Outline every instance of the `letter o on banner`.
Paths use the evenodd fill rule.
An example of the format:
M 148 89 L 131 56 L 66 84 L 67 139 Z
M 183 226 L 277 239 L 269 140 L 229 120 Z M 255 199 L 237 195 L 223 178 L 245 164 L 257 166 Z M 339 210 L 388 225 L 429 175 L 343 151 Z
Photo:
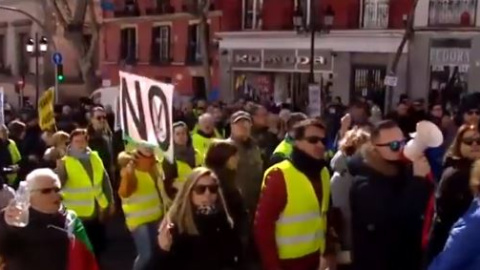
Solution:
M 155 133 L 155 137 L 162 151 L 167 151 L 170 146 L 170 139 L 172 135 L 172 123 L 170 123 L 170 112 L 168 108 L 167 98 L 161 88 L 157 86 L 153 85 L 149 90 L 148 95 L 150 114 L 152 121 L 152 125 L 154 129 Z

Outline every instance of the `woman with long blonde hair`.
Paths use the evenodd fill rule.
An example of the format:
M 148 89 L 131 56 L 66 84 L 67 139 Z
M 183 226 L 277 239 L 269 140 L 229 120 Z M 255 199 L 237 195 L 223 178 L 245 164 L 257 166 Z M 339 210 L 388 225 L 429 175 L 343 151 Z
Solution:
M 240 240 L 234 229 L 234 223 L 227 209 L 224 197 L 218 179 L 211 169 L 200 167 L 193 170 L 180 190 L 159 229 L 158 243 L 160 248 L 158 263 L 159 269 L 189 270 L 193 269 L 204 270 L 215 270 L 238 269 L 240 260 L 241 247 Z

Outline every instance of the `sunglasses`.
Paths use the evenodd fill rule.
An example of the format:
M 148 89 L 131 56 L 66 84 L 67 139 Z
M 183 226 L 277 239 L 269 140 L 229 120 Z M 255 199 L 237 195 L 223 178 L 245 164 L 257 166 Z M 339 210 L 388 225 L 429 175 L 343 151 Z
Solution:
M 480 137 L 476 138 L 475 138 L 469 137 L 471 138 L 464 138 L 462 139 L 462 143 L 470 146 L 474 144 L 475 142 L 478 145 L 480 145 Z
M 193 189 L 194 192 L 198 195 L 204 195 L 208 188 L 208 190 L 210 194 L 217 194 L 218 190 L 218 185 L 214 184 L 210 185 L 196 185 Z
M 480 112 L 477 110 L 470 110 L 466 113 L 469 115 L 474 115 L 472 114 L 479 115 L 480 115 Z
M 324 137 L 312 136 L 310 137 L 305 137 L 304 140 L 311 144 L 318 144 L 320 141 L 325 147 L 326 143 L 326 140 L 328 140 Z
M 389 147 L 391 151 L 396 152 L 398 151 L 405 145 L 405 141 L 403 140 L 401 141 L 394 141 L 383 144 L 376 144 L 376 146 L 383 147 Z
M 35 190 L 33 191 L 37 191 L 41 193 L 42 194 L 47 195 L 53 193 L 58 193 L 62 190 L 61 189 L 57 187 L 53 187 L 51 188 L 44 188 Z

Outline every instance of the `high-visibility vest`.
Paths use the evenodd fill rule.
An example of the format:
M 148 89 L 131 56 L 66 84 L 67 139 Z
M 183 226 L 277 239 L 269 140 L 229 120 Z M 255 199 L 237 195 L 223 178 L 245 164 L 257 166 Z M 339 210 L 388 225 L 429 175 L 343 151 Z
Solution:
M 121 198 L 122 202 L 122 208 L 124 212 L 127 226 L 131 232 L 132 231 L 139 226 L 152 222 L 160 220 L 163 215 L 163 209 L 164 207 L 159 192 L 159 188 L 156 181 L 148 172 L 137 170 L 133 171 L 137 182 L 137 186 L 135 192 L 127 198 Z
M 80 218 L 89 218 L 95 213 L 96 202 L 102 210 L 108 208 L 108 201 L 103 191 L 103 178 L 105 171 L 102 161 L 97 152 L 93 151 L 90 155 L 90 161 L 93 173 L 93 179 L 90 179 L 85 169 L 79 160 L 70 156 L 65 156 L 62 160 L 64 161 L 68 179 L 62 189 L 63 201 L 66 207 L 75 211 Z
M 21 159 L 21 155 L 16 144 L 14 140 L 9 139 L 8 150 L 9 151 L 12 163 L 12 165 L 18 164 L 18 163 Z M 9 173 L 8 175 L 7 173 L 8 184 L 10 185 L 14 185 L 17 179 L 17 173 Z
M 273 153 L 274 154 L 280 153 L 286 156 L 289 156 L 293 150 L 293 147 L 292 142 L 290 142 L 285 139 L 280 142 L 280 143 L 275 149 Z
M 176 159 L 177 172 L 178 176 L 175 182 L 181 183 L 185 182 L 188 176 L 193 170 L 195 168 L 193 168 L 187 163 L 183 161 L 177 160 Z M 202 155 L 201 155 L 199 151 L 195 150 L 195 167 L 201 166 L 203 165 L 204 159 Z
M 323 253 L 325 249 L 325 237 L 327 229 L 327 217 L 326 217 L 330 199 L 330 175 L 328 169 L 324 168 L 321 172 L 322 192 L 322 203 L 320 206 L 314 189 L 310 181 L 306 176 L 293 166 L 288 159 L 271 167 L 266 171 L 262 188 L 265 184 L 265 179 L 272 170 L 279 169 L 282 171 L 285 181 L 287 194 L 287 203 L 275 226 L 275 234 L 278 253 L 280 259 L 290 259 L 299 258 L 319 251 Z
M 205 137 L 198 134 L 199 133 L 194 133 L 192 136 L 192 145 L 199 153 L 202 157 L 204 157 L 209 147 L 212 142 L 216 137 L 208 138 Z

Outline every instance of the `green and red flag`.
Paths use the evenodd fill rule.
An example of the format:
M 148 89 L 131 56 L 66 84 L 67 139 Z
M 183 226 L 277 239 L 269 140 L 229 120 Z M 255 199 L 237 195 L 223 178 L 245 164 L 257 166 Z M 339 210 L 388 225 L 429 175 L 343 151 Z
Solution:
M 96 260 L 91 243 L 89 239 L 85 229 L 81 221 L 74 212 L 69 210 L 67 213 L 67 227 L 70 240 L 70 246 L 67 270 L 100 270 Z

